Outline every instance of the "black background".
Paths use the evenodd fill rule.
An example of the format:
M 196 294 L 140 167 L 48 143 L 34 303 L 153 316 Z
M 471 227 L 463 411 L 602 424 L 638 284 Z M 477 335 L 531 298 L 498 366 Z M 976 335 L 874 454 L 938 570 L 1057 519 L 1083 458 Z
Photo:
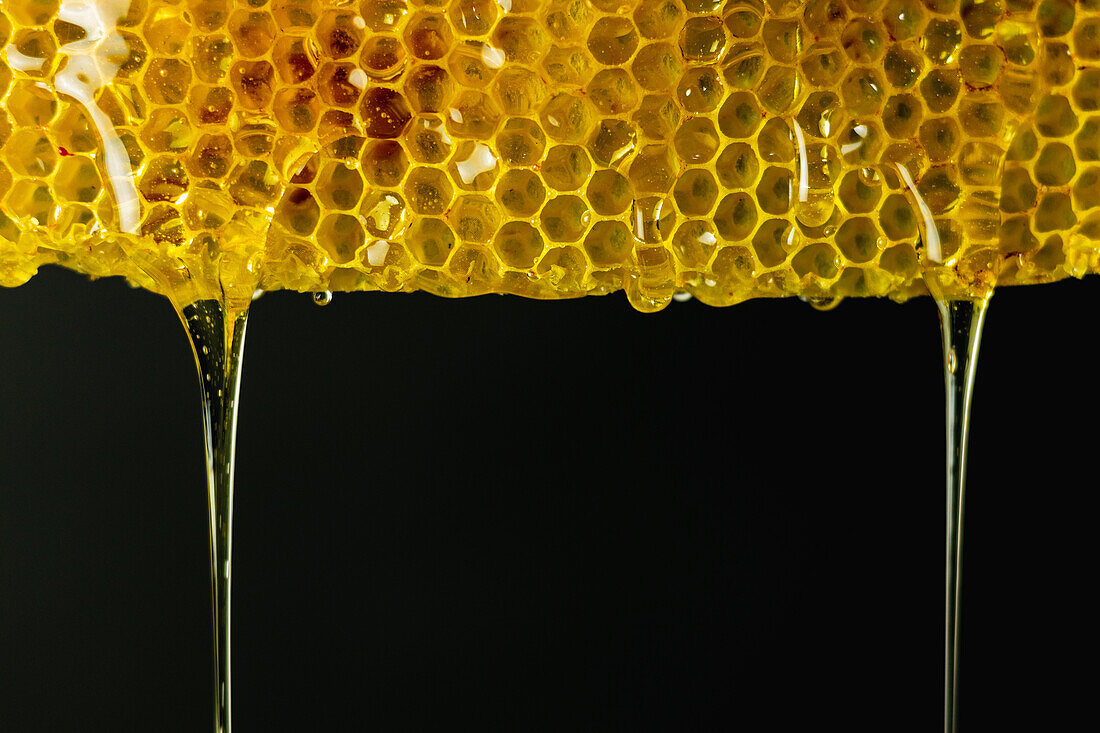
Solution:
M 941 727 L 943 488 L 942 380 L 935 310 L 930 300 L 849 302 L 822 314 L 795 300 L 750 302 L 726 310 L 679 302 L 657 315 L 636 314 L 621 295 L 558 303 L 494 297 L 452 302 L 424 295 L 340 294 L 324 309 L 304 295 L 275 293 L 257 301 L 250 319 L 239 425 L 233 607 L 234 730 L 524 731 L 757 730 L 935 731 Z M 166 301 L 115 281 L 95 282 L 49 268 L 21 289 L 0 291 L 0 727 L 5 731 L 204 731 L 211 720 L 208 556 L 200 423 L 194 365 L 183 331 Z M 975 397 L 967 522 L 962 725 L 969 730 L 1062 730 L 1092 712 L 1095 641 L 1095 514 L 1097 281 L 999 291 L 991 304 Z

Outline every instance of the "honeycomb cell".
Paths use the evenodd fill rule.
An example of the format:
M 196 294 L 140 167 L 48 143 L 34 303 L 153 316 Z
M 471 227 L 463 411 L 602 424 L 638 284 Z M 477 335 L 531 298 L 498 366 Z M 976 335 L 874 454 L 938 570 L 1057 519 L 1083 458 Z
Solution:
M 316 192 L 321 204 L 329 209 L 348 210 L 354 209 L 358 205 L 364 191 L 363 180 L 359 173 L 354 167 L 336 162 L 331 162 L 321 169 L 316 182 Z
M 231 173 L 229 190 L 235 201 L 244 206 L 262 207 L 267 206 L 276 201 L 281 190 L 279 174 L 272 166 L 261 160 L 250 160 L 239 163 Z
M 372 190 L 364 197 L 359 209 L 359 219 L 369 236 L 382 239 L 390 239 L 399 236 L 402 232 L 406 223 L 406 208 L 403 200 L 396 192 L 380 190 Z
M 717 151 L 720 144 L 720 139 L 712 121 L 705 117 L 696 117 L 685 121 L 677 130 L 673 139 L 673 144 L 680 159 L 689 164 L 704 164 L 710 160 Z M 721 177 L 723 164 L 720 160 L 718 164 L 718 172 Z
M 552 0 L 546 9 L 544 23 L 551 37 L 556 41 L 564 43 L 572 43 L 583 42 L 587 29 L 591 25 L 592 17 L 591 8 L 581 0 Z
M 757 260 L 766 267 L 777 267 L 785 262 L 790 251 L 798 245 L 798 232 L 786 219 L 770 219 L 763 222 L 752 238 L 751 244 Z
M 535 19 L 531 18 L 508 15 L 498 22 L 492 36 L 493 46 L 501 50 L 509 62 L 530 65 L 535 64 L 543 54 L 549 42 L 547 33 Z
M 518 217 L 530 217 L 537 213 L 542 205 L 546 192 L 544 185 L 539 176 L 529 170 L 521 169 L 513 169 L 505 172 L 496 186 L 495 193 L 502 206 L 508 214 Z
M 741 242 L 746 241 L 756 227 L 758 216 L 757 209 L 750 194 L 743 192 L 739 192 L 726 195 L 719 204 L 713 217 L 714 224 L 721 238 L 726 242 Z
M 716 200 L 719 191 L 718 186 L 712 174 L 704 169 L 688 169 L 678 179 L 673 190 L 673 195 L 679 210 L 686 216 L 702 216 L 708 213 Z
M 722 100 L 724 92 L 724 84 L 718 70 L 711 66 L 687 68 L 680 80 L 677 89 L 677 95 L 683 109 L 692 114 L 703 114 L 717 109 Z
M 592 176 L 588 183 L 586 190 L 586 198 L 591 205 L 594 212 L 602 216 L 616 216 L 626 212 L 633 200 L 633 192 L 629 181 L 621 174 L 612 170 L 598 170 Z
M 651 144 L 641 148 L 629 168 L 628 176 L 635 190 L 640 193 L 666 193 L 673 185 L 678 167 L 670 146 L 658 144 Z
M 987 44 L 965 46 L 960 53 L 959 67 L 965 83 L 970 86 L 976 88 L 992 86 L 997 80 L 1001 73 L 1005 63 L 1004 53 L 996 46 Z
M 840 50 L 826 46 L 812 49 L 804 55 L 800 68 L 802 75 L 809 84 L 816 87 L 834 87 L 841 79 L 849 66 L 848 59 Z M 738 86 L 746 86 L 744 83 Z
M 236 94 L 237 101 L 243 108 L 251 110 L 259 110 L 269 105 L 274 95 L 275 79 L 275 71 L 271 64 L 265 60 L 258 61 L 240 61 L 233 64 L 230 70 L 230 83 Z
M 624 120 L 605 120 L 599 125 L 589 141 L 587 147 L 593 159 L 598 165 L 606 167 L 615 167 L 634 151 L 636 142 L 636 133 L 632 125 Z
M 138 189 L 145 200 L 151 202 L 161 202 L 180 203 L 186 195 L 189 185 L 189 178 L 183 163 L 178 157 L 167 155 L 153 157 L 148 163 L 138 183 Z
M 572 86 L 583 86 L 590 77 L 590 71 L 592 62 L 590 57 L 585 48 L 573 46 L 567 47 L 552 46 L 542 60 L 540 64 L 550 79 L 558 84 Z
M 757 90 L 757 95 L 763 108 L 771 114 L 784 114 L 792 107 L 801 94 L 801 80 L 795 67 L 777 65 L 769 68 L 766 72 Z
M 1036 16 L 1040 32 L 1043 36 L 1051 38 L 1063 36 L 1069 33 L 1073 27 L 1075 18 L 1075 3 L 1071 0 L 1043 0 L 1039 4 Z
M 281 36 L 276 40 L 272 55 L 280 80 L 287 84 L 298 84 L 308 81 L 316 71 L 314 55 L 309 48 L 310 39 L 298 36 Z M 215 82 L 221 79 L 228 70 L 231 48 L 227 49 L 224 39 L 205 39 L 200 42 L 209 49 L 210 59 L 205 63 L 208 70 L 205 77 L 196 64 L 196 71 L 204 81 Z
M 913 86 L 921 79 L 923 68 L 923 56 L 918 50 L 899 45 L 894 45 L 886 52 L 883 62 L 883 68 L 886 79 L 892 86 L 898 89 L 907 89 Z
M 453 80 L 444 68 L 433 65 L 421 64 L 413 68 L 407 77 L 403 87 L 404 93 L 402 99 L 407 101 L 415 113 L 440 113 L 447 112 L 455 89 Z M 378 86 L 368 90 L 367 95 L 382 91 L 394 93 L 390 90 Z
M 501 214 L 490 198 L 482 195 L 464 195 L 458 197 L 454 205 L 447 214 L 447 219 L 459 239 L 466 242 L 488 243 L 500 226 Z
M 325 13 L 314 29 L 314 34 L 322 55 L 332 59 L 343 59 L 351 57 L 358 51 L 364 40 L 363 21 L 356 14 L 345 12 Z
M 275 116 L 283 131 L 300 134 L 308 133 L 315 128 L 322 110 L 321 100 L 315 92 L 306 87 L 289 87 L 278 90 L 274 99 Z M 371 131 L 372 136 L 395 137 L 404 129 L 395 129 L 399 123 L 398 112 L 390 108 L 387 113 L 393 116 L 386 125 L 380 123 L 378 111 L 373 118 L 368 118 L 364 107 L 364 121 Z M 385 135 L 376 135 L 375 132 L 381 129 L 392 130 Z M 407 123 L 409 118 L 406 107 L 403 123 Z
M 498 6 L 496 0 L 456 0 L 449 4 L 448 12 L 453 26 L 458 34 L 468 36 L 479 36 L 486 35 L 492 28 L 498 17 Z
M 20 216 L 26 218 L 31 224 L 44 227 L 49 225 L 51 216 L 57 207 L 47 183 L 34 179 L 23 179 L 14 183 L 5 200 L 6 206 L 11 211 L 20 212 Z
M 347 264 L 355 258 L 356 252 L 366 243 L 366 235 L 357 217 L 345 214 L 328 214 L 318 226 L 317 239 L 336 264 Z
M 732 12 L 725 16 L 725 23 L 735 38 L 744 39 L 754 38 L 760 31 L 763 21 L 761 14 L 763 9 L 757 3 L 742 3 L 731 8 Z M 685 5 L 689 13 L 702 14 L 717 14 L 721 5 L 717 0 L 686 0 Z
M 404 97 L 394 90 L 383 87 L 373 87 L 364 94 L 359 110 L 364 130 L 370 138 L 396 138 L 400 136 L 411 121 L 412 113 Z
M 759 173 L 759 162 L 755 153 L 749 144 L 741 142 L 729 144 L 719 156 L 716 166 L 716 171 L 720 182 L 724 188 L 733 189 L 745 189 L 750 187 L 755 183 Z
M 856 171 L 850 171 L 842 178 L 838 191 L 838 197 L 840 202 L 849 213 L 856 214 L 863 214 L 873 212 L 882 196 L 882 185 L 868 185 L 867 177 Z
M 474 40 L 468 40 L 453 47 L 447 58 L 447 68 L 457 83 L 464 86 L 482 88 L 491 83 L 506 61 L 503 52 L 489 44 Z
M 492 148 L 480 142 L 462 141 L 457 147 L 446 170 L 457 188 L 467 191 L 488 191 L 492 188 L 500 169 L 498 157 Z
M 317 226 L 321 213 L 320 207 L 310 191 L 305 188 L 296 187 L 288 190 L 280 201 L 275 211 L 275 220 L 292 233 L 302 236 L 309 236 Z
M 878 62 L 886 51 L 889 44 L 885 29 L 875 22 L 864 18 L 856 18 L 846 25 L 841 35 L 841 43 L 848 57 L 857 64 L 874 64 Z
M 447 129 L 453 137 L 487 140 L 493 136 L 501 117 L 500 111 L 491 97 L 481 92 L 469 90 L 459 91 L 446 115 Z
M 991 137 L 999 135 L 1004 125 L 1004 108 L 1002 103 L 995 97 L 991 95 L 975 94 L 967 94 L 959 105 L 959 120 L 965 134 L 975 137 Z
M 405 240 L 409 251 L 417 261 L 424 265 L 431 266 L 440 266 L 445 264 L 456 243 L 456 237 L 444 220 L 436 218 L 417 218 L 409 226 Z
M 277 31 L 274 18 L 267 11 L 252 11 L 238 10 L 230 16 L 228 26 L 229 33 L 234 45 L 237 54 L 245 58 L 258 58 L 263 56 L 272 48 Z
M 430 61 L 438 60 L 444 58 L 454 43 L 454 34 L 445 16 L 441 13 L 422 11 L 411 16 L 404 30 L 403 36 L 406 47 L 415 58 Z
M 591 162 L 583 147 L 567 145 L 559 145 L 551 148 L 547 154 L 542 166 L 542 177 L 548 186 L 559 191 L 578 191 L 588 179 L 591 169 Z
M 13 133 L 5 149 L 5 159 L 15 175 L 37 178 L 42 178 L 50 175 L 57 165 L 58 155 L 55 147 L 47 137 L 37 130 L 31 129 L 20 129 Z
M 845 116 L 840 99 L 835 93 L 826 91 L 811 93 L 803 103 L 796 118 L 803 131 L 811 137 L 828 138 L 838 133 L 842 125 Z
M 671 248 L 675 256 L 685 267 L 694 268 L 705 268 L 716 248 L 718 240 L 714 227 L 709 221 L 701 220 L 689 220 L 680 225 L 677 229 L 671 243 Z
M 673 0 L 641 0 L 633 12 L 633 20 L 642 37 L 649 39 L 658 39 L 670 37 L 676 33 L 684 14 L 680 6 Z
M 1057 187 L 1066 185 L 1071 181 L 1076 173 L 1076 165 L 1072 149 L 1064 143 L 1057 142 L 1044 145 L 1035 166 L 1035 176 L 1037 182 L 1044 185 Z
M 436 168 L 414 166 L 404 184 L 405 199 L 410 209 L 417 214 L 432 216 L 442 215 L 450 206 L 453 195 L 453 188 L 448 178 L 444 172 Z
M 539 233 L 531 224 L 521 221 L 509 221 L 499 228 L 493 240 L 494 249 L 504 264 L 510 267 L 526 270 L 532 268 L 544 249 L 543 239 Z
M 936 65 L 947 65 L 952 63 L 956 60 L 963 37 L 962 29 L 956 20 L 942 18 L 934 18 L 926 25 L 921 41 L 921 47 L 927 57 Z
M 651 43 L 642 47 L 632 62 L 631 71 L 638 84 L 644 89 L 651 91 L 664 91 L 676 84 L 683 71 L 682 57 L 677 48 L 669 43 Z
M 27 76 L 41 78 L 51 76 L 55 65 L 57 50 L 57 45 L 53 37 L 47 31 L 39 29 L 22 29 L 17 31 L 7 49 L 6 55 L 10 63 L 15 58 L 20 58 L 20 71 Z
M 598 267 L 612 267 L 622 264 L 627 261 L 634 247 L 634 239 L 630 231 L 622 221 L 597 221 L 592 227 L 584 241 L 584 249 L 592 263 Z
M 1035 113 L 1035 125 L 1039 132 L 1046 137 L 1063 137 L 1073 133 L 1077 128 L 1077 118 L 1068 99 L 1061 95 L 1051 95 L 1044 96 Z
M 763 160 L 770 163 L 789 163 L 794 161 L 797 152 L 793 130 L 786 120 L 779 118 L 771 118 L 763 125 L 757 138 L 757 151 Z M 734 137 L 747 137 L 744 135 L 738 135 Z M 863 138 L 857 138 L 861 143 Z
M 903 194 L 891 194 L 885 199 L 879 213 L 879 222 L 885 235 L 891 240 L 900 241 L 915 238 L 918 232 L 918 226 L 916 216 L 912 206 Z
M 322 66 L 318 78 L 318 85 L 322 101 L 326 105 L 339 108 L 354 109 L 359 102 L 362 90 L 361 70 L 348 63 L 337 63 L 329 62 Z
M 188 89 L 191 83 L 191 68 L 187 63 L 181 60 L 172 58 L 155 58 L 150 63 L 144 77 L 144 88 L 150 102 L 163 105 L 181 104 L 186 98 Z
M 630 19 L 617 16 L 600 18 L 593 26 L 587 40 L 587 46 L 592 55 L 599 63 L 610 66 L 622 64 L 630 59 L 638 45 L 638 33 Z
M 405 70 L 407 61 L 405 48 L 395 36 L 372 36 L 363 45 L 359 57 L 359 67 L 366 76 L 377 81 L 391 81 L 397 79 Z M 418 68 L 436 68 L 431 66 Z
M 275 18 L 280 28 L 301 29 L 307 29 L 316 25 L 321 13 L 320 0 L 272 0 L 272 10 Z M 265 4 L 249 0 L 249 4 L 260 5 Z M 364 8 L 369 3 L 363 3 Z
M 498 103 L 502 112 L 506 115 L 515 116 L 533 116 L 546 99 L 547 90 L 545 82 L 535 73 L 524 67 L 513 67 L 502 70 L 492 85 L 494 98 Z
M 501 160 L 506 165 L 519 167 L 536 165 L 542 158 L 546 145 L 546 138 L 540 127 L 531 119 L 509 119 L 496 138 L 496 146 L 499 151 Z
M 664 195 L 638 197 L 634 199 L 630 218 L 632 225 L 632 234 L 637 242 L 649 245 L 657 245 L 669 240 L 673 234 L 677 222 L 676 211 L 672 201 Z
M 599 112 L 605 115 L 615 115 L 633 110 L 637 106 L 639 95 L 638 90 L 632 78 L 624 69 L 617 68 L 603 70 L 597 73 L 587 87 L 586 92 L 589 98 Z
M 224 125 L 228 120 L 234 103 L 232 90 L 223 86 L 199 86 L 192 88 L 188 105 L 192 118 L 200 125 Z
M 201 136 L 195 145 L 188 163 L 188 169 L 191 175 L 197 178 L 221 178 L 227 175 L 231 169 L 233 158 L 233 145 L 228 135 L 220 134 L 208 134 Z
M 793 173 L 786 169 L 773 166 L 766 168 L 755 190 L 757 201 L 764 212 L 775 215 L 785 214 L 790 210 L 793 184 Z
M 560 242 L 572 242 L 580 240 L 588 226 L 590 219 L 589 209 L 582 198 L 572 195 L 561 195 L 549 200 L 543 207 L 540 213 L 540 222 L 542 230 L 551 241 Z
M 595 113 L 590 104 L 585 98 L 566 93 L 558 93 L 549 98 L 540 113 L 541 126 L 549 138 L 559 142 L 576 143 L 586 139 L 594 125 Z
M 918 0 L 887 0 L 883 12 L 883 22 L 889 35 L 896 40 L 902 41 L 916 37 L 921 33 L 927 19 L 924 9 Z
M 728 137 L 738 139 L 747 139 L 751 137 L 757 128 L 763 116 L 762 112 L 756 102 L 755 96 L 748 92 L 736 92 L 727 97 L 718 114 L 718 124 L 722 134 Z
M 375 32 L 395 31 L 408 12 L 406 0 L 363 0 L 359 5 L 360 16 L 364 21 L 366 27 Z
M 663 95 L 647 95 L 638 110 L 632 115 L 632 119 L 644 136 L 653 141 L 663 141 L 671 138 L 679 125 L 681 116 L 679 108 L 673 98 Z
M 898 94 L 892 96 L 887 100 L 882 112 L 882 125 L 889 136 L 895 138 L 907 138 L 916 136 L 922 120 L 922 106 L 919 100 L 911 94 Z
M 919 138 L 925 151 L 932 162 L 946 162 L 953 157 L 961 139 L 961 131 L 954 118 L 946 117 L 940 117 L 925 121 L 921 126 L 919 132 Z
M 814 243 L 802 248 L 791 260 L 791 266 L 796 275 L 802 277 L 809 275 L 828 281 L 836 278 L 839 274 L 842 263 L 841 257 L 833 247 L 824 243 Z

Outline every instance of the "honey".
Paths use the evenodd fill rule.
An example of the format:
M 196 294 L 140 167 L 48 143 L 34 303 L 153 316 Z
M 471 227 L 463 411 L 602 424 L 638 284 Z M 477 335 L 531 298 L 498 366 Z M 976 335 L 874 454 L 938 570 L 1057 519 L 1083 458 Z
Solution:
M 995 285 L 1047 282 L 1100 270 L 1100 2 L 1058 0 L 469 0 L 3 0 L 0 11 L 0 284 L 17 285 L 51 262 L 97 276 L 120 275 L 184 304 L 209 297 L 245 300 L 255 289 L 427 291 L 448 297 L 506 292 L 539 299 L 625 291 L 635 308 L 657 311 L 681 291 L 718 306 L 758 297 L 797 295 L 822 303 L 849 296 L 984 295 Z

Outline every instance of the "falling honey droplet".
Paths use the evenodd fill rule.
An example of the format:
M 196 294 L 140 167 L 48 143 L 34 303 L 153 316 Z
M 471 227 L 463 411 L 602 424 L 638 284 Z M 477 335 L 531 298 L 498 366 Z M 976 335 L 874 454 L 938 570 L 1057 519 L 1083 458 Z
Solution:
M 314 304 L 321 307 L 329 305 L 333 299 L 333 293 L 330 291 L 320 291 L 312 293 L 312 300 Z

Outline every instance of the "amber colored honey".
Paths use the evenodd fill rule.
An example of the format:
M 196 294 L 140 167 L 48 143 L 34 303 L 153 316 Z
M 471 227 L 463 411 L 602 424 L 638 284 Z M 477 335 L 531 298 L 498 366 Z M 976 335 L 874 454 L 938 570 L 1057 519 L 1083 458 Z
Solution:
M 659 310 L 680 290 L 719 306 L 761 296 L 889 296 L 900 299 L 936 288 L 959 295 L 987 292 L 991 285 L 1046 282 L 1100 270 L 1100 0 L 339 0 L 1 0 L 0 16 L 0 284 L 18 285 L 44 263 L 58 263 L 96 276 L 117 275 L 184 300 L 219 295 L 244 299 L 255 289 L 428 291 L 449 297 L 499 292 L 550 299 L 625 290 L 633 306 Z

